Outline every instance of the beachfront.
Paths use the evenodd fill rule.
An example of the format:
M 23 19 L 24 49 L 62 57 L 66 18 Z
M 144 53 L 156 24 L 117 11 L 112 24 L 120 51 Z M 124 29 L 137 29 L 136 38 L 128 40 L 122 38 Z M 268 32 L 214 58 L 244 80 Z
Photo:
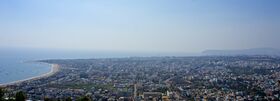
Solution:
M 5 86 L 18 84 L 24 82 L 32 81 L 33 80 L 37 80 L 43 78 L 45 78 L 51 76 L 55 74 L 59 71 L 60 66 L 57 64 L 51 64 L 51 70 L 50 71 L 46 73 L 41 75 L 28 78 L 24 79 L 11 82 L 2 84 L 0 84 L 0 87 L 5 87 Z

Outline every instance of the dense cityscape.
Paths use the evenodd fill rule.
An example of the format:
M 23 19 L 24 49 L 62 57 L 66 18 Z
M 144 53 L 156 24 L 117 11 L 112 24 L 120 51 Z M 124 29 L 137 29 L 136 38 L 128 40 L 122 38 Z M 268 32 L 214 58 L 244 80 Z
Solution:
M 8 93 L 4 95 L 7 97 L 21 91 L 25 93 L 28 100 L 42 100 L 47 98 L 54 100 L 63 100 L 67 98 L 74 100 L 77 100 L 84 95 L 93 101 L 202 101 L 254 101 L 258 100 L 263 101 L 280 101 L 280 57 L 262 56 L 202 56 L 200 57 L 141 57 L 119 58 L 82 59 L 41 60 L 39 62 L 54 64 L 59 66 L 59 71 L 51 76 L 35 80 L 31 80 L 16 84 L 7 86 L 5 88 Z

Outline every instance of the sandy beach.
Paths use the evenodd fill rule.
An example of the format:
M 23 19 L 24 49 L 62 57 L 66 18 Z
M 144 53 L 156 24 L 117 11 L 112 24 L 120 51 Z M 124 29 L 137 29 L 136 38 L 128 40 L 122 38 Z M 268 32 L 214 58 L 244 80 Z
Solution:
M 59 66 L 58 64 L 51 64 L 51 71 L 49 72 L 38 76 L 32 77 L 25 79 L 15 81 L 7 83 L 1 84 L 0 83 L 0 87 L 5 87 L 5 86 L 18 84 L 24 82 L 35 80 L 36 80 L 47 77 L 51 76 L 58 72 L 60 67 Z

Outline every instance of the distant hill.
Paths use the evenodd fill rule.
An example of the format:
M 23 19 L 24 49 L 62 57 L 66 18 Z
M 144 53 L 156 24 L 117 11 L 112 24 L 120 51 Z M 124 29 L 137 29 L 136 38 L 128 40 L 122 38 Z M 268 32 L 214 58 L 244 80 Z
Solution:
M 272 48 L 255 48 L 251 49 L 237 50 L 207 50 L 202 52 L 203 55 L 209 55 L 224 56 L 228 56 L 243 55 L 261 55 L 276 56 L 280 56 L 280 50 Z

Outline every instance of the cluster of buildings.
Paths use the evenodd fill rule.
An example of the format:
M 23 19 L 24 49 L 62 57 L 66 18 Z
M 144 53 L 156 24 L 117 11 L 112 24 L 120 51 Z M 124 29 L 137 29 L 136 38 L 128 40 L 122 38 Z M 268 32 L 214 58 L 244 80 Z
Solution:
M 45 98 L 56 99 L 61 99 L 70 98 L 74 100 L 84 96 L 88 97 L 95 101 L 190 101 L 188 100 L 199 101 L 203 100 L 207 101 L 244 100 L 250 101 L 259 100 L 280 100 L 280 58 L 276 57 L 262 56 L 246 56 L 210 57 L 207 56 L 203 57 L 142 57 L 120 58 L 92 59 L 75 59 L 53 60 L 47 60 L 39 61 L 53 64 L 57 64 L 60 66 L 59 71 L 54 75 L 36 80 L 28 81 L 19 84 L 7 86 L 7 89 L 13 94 L 18 91 L 24 91 L 30 100 L 40 100 Z

